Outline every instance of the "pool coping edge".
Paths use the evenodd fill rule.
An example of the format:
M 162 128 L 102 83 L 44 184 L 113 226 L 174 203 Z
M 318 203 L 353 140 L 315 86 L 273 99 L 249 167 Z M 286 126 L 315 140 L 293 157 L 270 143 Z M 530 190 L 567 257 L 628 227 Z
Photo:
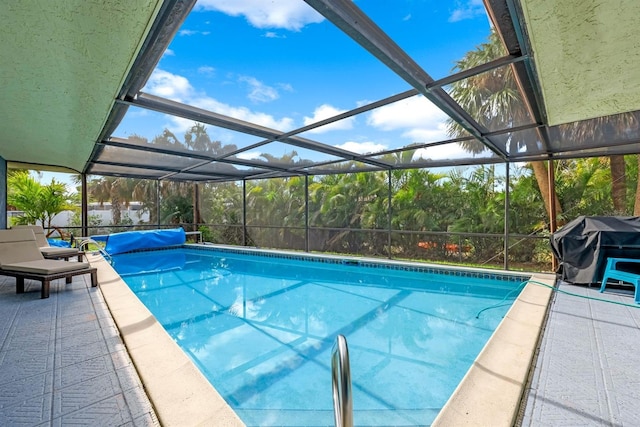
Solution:
M 237 415 L 184 352 L 163 328 L 151 313 L 139 300 L 108 262 L 101 255 L 87 254 L 91 265 L 98 268 L 98 283 L 107 305 L 158 418 L 162 426 L 212 425 L 241 426 L 245 425 Z
M 539 345 L 540 336 L 543 330 L 555 283 L 555 274 L 534 273 L 506 315 L 432 424 L 433 427 L 456 426 L 478 426 L 509 427 L 515 425 L 535 354 Z

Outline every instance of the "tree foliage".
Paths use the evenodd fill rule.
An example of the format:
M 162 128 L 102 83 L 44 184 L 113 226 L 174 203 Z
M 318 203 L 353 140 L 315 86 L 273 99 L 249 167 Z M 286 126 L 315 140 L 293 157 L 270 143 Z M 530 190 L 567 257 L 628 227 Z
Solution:
M 293 249 L 304 249 L 306 224 L 309 228 L 309 246 L 313 250 L 386 256 L 390 251 L 395 255 L 413 258 L 486 261 L 500 259 L 504 244 L 502 237 L 507 220 L 510 234 L 519 235 L 543 235 L 549 229 L 544 200 L 534 163 L 510 165 L 509 210 L 505 216 L 507 186 L 504 164 L 452 168 L 395 170 L 390 172 L 349 172 L 356 164 L 344 161 L 339 173 L 308 177 L 308 201 L 303 176 L 217 183 L 200 183 L 197 199 L 194 183 L 102 177 L 90 182 L 90 193 L 96 201 L 107 200 L 122 206 L 133 200 L 141 202 L 151 224 L 193 224 L 213 240 L 222 243 Z M 566 221 L 581 215 L 607 215 L 621 212 L 614 206 L 611 191 L 611 174 L 607 157 L 555 161 L 557 195 Z M 168 130 L 155 138 L 152 143 L 212 153 L 229 153 L 230 148 L 210 139 L 203 127 L 196 125 L 185 136 L 184 142 Z M 510 257 L 519 262 L 530 262 L 538 257 L 537 251 L 548 253 L 547 241 L 538 240 L 539 244 L 511 243 Z M 280 156 L 265 154 L 255 161 L 281 165 L 303 165 L 309 163 L 292 150 Z M 637 179 L 628 179 L 623 213 L 632 214 Z M 625 166 L 630 177 L 638 177 L 638 156 L 625 156 Z M 199 221 L 194 220 L 195 200 L 201 204 Z M 229 173 L 233 166 L 216 164 L 207 167 L 222 167 Z M 389 230 L 393 236 L 389 247 Z M 413 156 L 408 150 L 402 155 Z
M 8 204 L 23 212 L 23 214 L 12 218 L 13 225 L 39 224 L 47 229 L 51 228 L 53 218 L 62 211 L 76 209 L 70 202 L 71 196 L 68 192 L 64 183 L 59 182 L 54 179 L 47 185 L 43 185 L 29 173 L 29 171 L 22 170 L 11 173 L 8 178 L 7 186 L 8 190 L 7 199 Z

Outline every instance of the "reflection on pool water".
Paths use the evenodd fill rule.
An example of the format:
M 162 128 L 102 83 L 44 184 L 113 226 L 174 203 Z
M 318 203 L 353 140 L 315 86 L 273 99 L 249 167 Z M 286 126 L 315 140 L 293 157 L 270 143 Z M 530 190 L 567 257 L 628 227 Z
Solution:
M 508 295 L 507 302 L 514 301 L 521 277 L 504 280 L 506 276 L 483 274 L 489 278 L 425 272 L 426 268 L 403 269 L 368 263 L 319 262 L 210 250 L 185 248 L 114 256 L 114 268 L 243 420 L 248 425 L 333 425 L 331 382 L 331 348 L 338 334 L 344 334 L 349 344 L 355 425 L 427 425 L 432 422 L 505 314 L 509 306 L 499 303 Z M 485 311 L 478 320 L 475 316 L 481 309 L 498 304 L 497 308 Z

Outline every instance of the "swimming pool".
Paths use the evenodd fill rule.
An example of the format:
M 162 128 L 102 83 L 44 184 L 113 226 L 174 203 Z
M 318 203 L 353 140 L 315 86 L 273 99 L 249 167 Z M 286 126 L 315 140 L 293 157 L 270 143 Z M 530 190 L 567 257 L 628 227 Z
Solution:
M 520 283 L 522 277 L 447 271 L 393 264 L 361 262 L 358 266 L 318 256 L 315 262 L 303 261 L 304 256 L 274 257 L 192 249 L 183 249 L 116 256 L 114 266 L 138 296 L 248 425 L 332 425 L 330 370 L 330 350 L 336 335 L 341 332 L 349 340 L 354 396 L 354 420 L 357 425 L 422 425 L 430 423 L 458 383 L 506 311 L 506 306 L 486 311 L 479 319 L 474 318 L 478 311 L 495 304 Z

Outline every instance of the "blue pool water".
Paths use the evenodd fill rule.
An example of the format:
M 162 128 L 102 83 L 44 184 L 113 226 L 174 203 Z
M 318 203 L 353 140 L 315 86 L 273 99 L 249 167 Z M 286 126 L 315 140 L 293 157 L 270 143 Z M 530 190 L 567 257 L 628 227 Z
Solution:
M 355 426 L 430 425 L 509 308 L 504 305 L 486 311 L 476 320 L 476 313 L 498 303 L 521 283 L 519 279 L 484 278 L 387 268 L 374 264 L 366 266 L 288 259 L 203 249 L 185 248 L 114 256 L 114 266 L 128 285 L 196 364 L 247 425 L 333 426 L 331 383 L 331 349 L 337 335 L 342 333 L 347 339 L 350 353 Z M 515 292 L 506 301 L 515 299 Z

